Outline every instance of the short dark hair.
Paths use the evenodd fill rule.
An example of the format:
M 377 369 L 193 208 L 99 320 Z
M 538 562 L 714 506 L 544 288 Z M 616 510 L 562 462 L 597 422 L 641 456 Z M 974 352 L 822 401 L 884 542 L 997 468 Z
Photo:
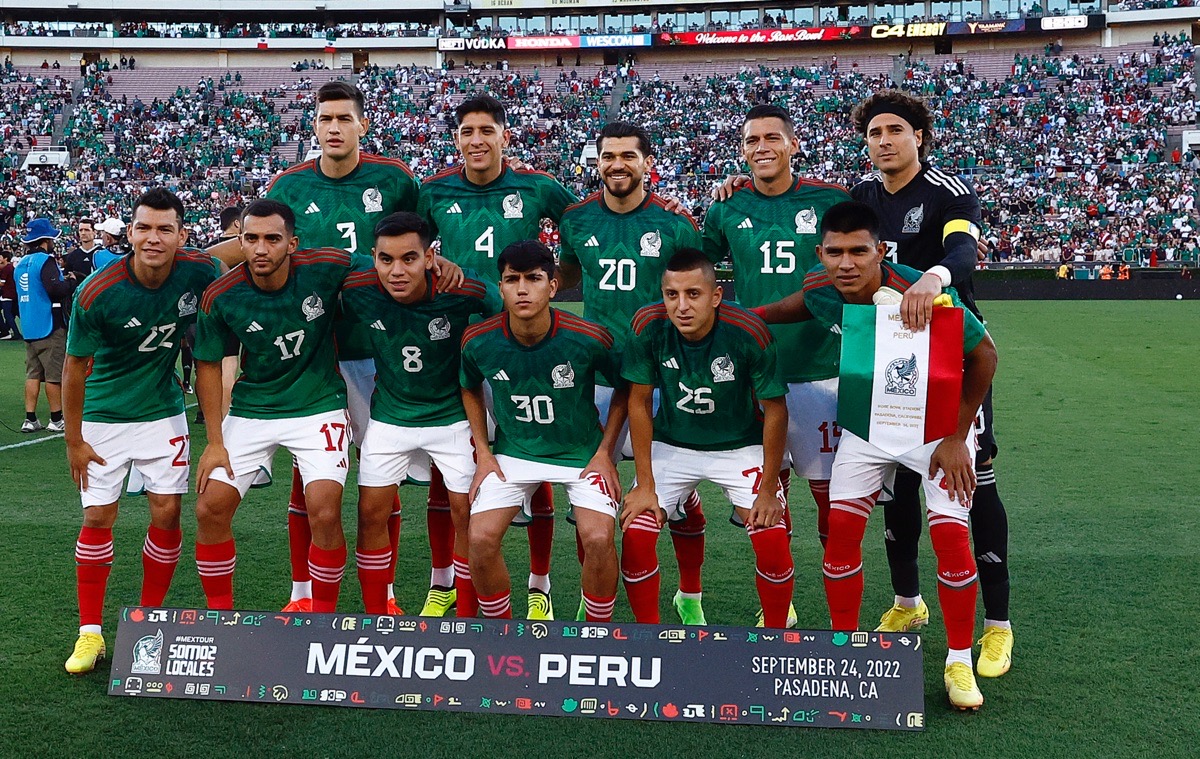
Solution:
M 330 101 L 350 100 L 354 102 L 357 115 L 361 118 L 365 115 L 365 100 L 362 91 L 355 85 L 342 80 L 334 80 L 326 83 L 317 90 L 316 100 L 318 104 Z
M 94 222 L 92 219 L 85 217 L 78 219 L 76 227 L 86 224 L 94 228 Z
M 421 216 L 415 213 L 406 211 L 401 211 L 390 214 L 379 221 L 374 229 L 374 235 L 376 239 L 383 237 L 395 237 L 411 233 L 417 234 L 424 248 L 428 248 L 433 240 L 430 226 Z
M 925 101 L 898 90 L 883 90 L 872 95 L 854 107 L 851 113 L 851 121 L 856 131 L 865 138 L 870 121 L 881 112 L 895 113 L 909 123 L 914 130 L 922 131 L 922 142 L 918 151 L 919 160 L 926 160 L 934 143 L 934 134 L 932 128 L 932 116 Z
M 228 229 L 235 221 L 240 221 L 243 211 L 243 207 L 239 205 L 232 205 L 221 210 L 219 216 L 219 221 L 222 232 Z
M 877 243 L 880 239 L 880 220 L 878 215 L 870 205 L 857 201 L 843 201 L 827 209 L 821 220 L 820 227 L 820 233 L 822 238 L 830 232 L 847 234 L 862 230 L 868 231 Z
M 788 111 L 778 105 L 770 104 L 759 104 L 752 107 L 745 115 L 742 126 L 743 130 L 748 122 L 755 120 L 769 118 L 777 118 L 784 122 L 785 128 L 790 135 L 794 136 L 796 132 L 794 120 Z
M 524 240 L 510 244 L 505 248 L 497 259 L 497 270 L 502 276 L 506 268 L 519 273 L 523 273 L 539 269 L 543 271 L 552 279 L 555 275 L 555 262 L 554 255 L 546 245 L 537 240 Z
M 645 156 L 653 155 L 653 151 L 648 131 L 641 126 L 625 121 L 613 121 L 608 123 L 603 127 L 595 141 L 597 152 L 603 152 L 602 144 L 605 138 L 622 138 L 635 137 L 638 142 L 638 150 Z
M 289 206 L 279 201 L 264 198 L 255 200 L 246 206 L 241 215 L 243 228 L 247 217 L 266 218 L 273 216 L 279 216 L 283 219 L 288 236 L 295 236 L 295 214 Z
M 160 211 L 174 210 L 177 216 L 179 228 L 183 227 L 185 216 L 185 209 L 183 203 L 177 195 L 163 187 L 154 187 L 141 194 L 132 206 L 131 219 L 136 218 L 138 208 L 143 206 Z
M 497 99 L 485 93 L 474 96 L 464 101 L 456 107 L 455 112 L 456 125 L 460 125 L 467 115 L 474 113 L 486 113 L 503 128 L 507 128 L 507 119 L 505 106 Z
M 698 270 L 703 271 L 707 278 L 714 282 L 716 281 L 715 267 L 711 260 L 699 249 L 686 247 L 677 251 L 667 262 L 666 271 L 673 272 L 686 272 Z

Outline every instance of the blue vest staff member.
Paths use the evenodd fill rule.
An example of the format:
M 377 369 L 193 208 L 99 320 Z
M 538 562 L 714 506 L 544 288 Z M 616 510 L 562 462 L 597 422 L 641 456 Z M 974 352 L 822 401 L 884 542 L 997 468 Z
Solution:
M 26 247 L 26 253 L 15 266 L 18 308 L 26 346 L 25 420 L 20 428 L 24 434 L 44 429 L 35 412 L 42 382 L 46 384 L 46 394 L 50 409 L 50 423 L 44 428 L 59 433 L 65 429 L 62 413 L 61 385 L 66 341 L 66 324 L 63 304 L 69 303 L 77 282 L 74 273 L 64 277 L 54 257 L 54 244 L 60 233 L 47 218 L 36 218 L 30 222 L 22 242 Z

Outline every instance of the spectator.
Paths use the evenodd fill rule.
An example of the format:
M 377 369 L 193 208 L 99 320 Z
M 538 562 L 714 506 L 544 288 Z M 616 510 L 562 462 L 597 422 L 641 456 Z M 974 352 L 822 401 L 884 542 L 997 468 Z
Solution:
M 7 249 L 0 248 L 0 340 L 22 340 L 23 337 L 17 323 L 15 310 L 16 294 L 16 286 L 14 278 L 14 267 L 11 259 L 11 255 Z

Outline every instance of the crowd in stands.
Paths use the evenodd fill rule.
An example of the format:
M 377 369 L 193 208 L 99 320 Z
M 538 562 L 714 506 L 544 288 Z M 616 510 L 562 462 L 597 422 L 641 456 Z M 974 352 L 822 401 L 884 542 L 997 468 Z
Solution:
M 659 192 L 683 199 L 698 216 L 705 212 L 711 188 L 727 175 L 744 171 L 737 148 L 739 125 L 749 103 L 770 100 L 784 106 L 799 119 L 799 171 L 822 180 L 851 185 L 870 169 L 863 145 L 848 121 L 851 105 L 877 89 L 896 85 L 929 99 L 936 115 L 933 163 L 971 177 L 978 191 L 994 260 L 1045 262 L 1065 258 L 1146 260 L 1153 249 L 1158 261 L 1195 260 L 1200 224 L 1196 206 L 1200 156 L 1169 145 L 1167 128 L 1195 122 L 1194 50 L 1189 39 L 1164 34 L 1145 52 L 1073 55 L 1051 42 L 1044 51 L 1017 54 L 1005 78 L 985 80 L 960 58 L 935 65 L 912 59 L 898 83 L 888 74 L 861 74 L 856 61 L 775 68 L 743 66 L 735 75 L 664 77 L 638 66 L 625 67 L 624 97 L 612 103 L 618 71 L 560 67 L 513 70 L 468 64 L 446 69 L 367 67 L 356 80 L 367 96 L 371 126 L 364 149 L 404 159 L 422 177 L 456 162 L 449 121 L 455 104 L 483 89 L 506 101 L 514 127 L 510 155 L 555 174 L 582 196 L 598 186 L 594 171 L 580 163 L 581 149 L 607 119 L 617 117 L 645 124 L 657 141 L 653 179 Z M 116 215 L 149 183 L 165 183 L 186 194 L 202 239 L 216 233 L 213 210 L 261 191 L 271 175 L 304 156 L 310 144 L 314 106 L 311 80 L 300 79 L 257 94 L 242 91 L 240 74 L 205 80 L 150 102 L 109 95 L 107 76 L 102 70 L 90 79 L 62 132 L 73 157 L 71 168 L 21 172 L 11 159 L 1 165 L 0 223 L 11 239 L 22 221 L 40 214 L 56 219 Z M 62 80 L 6 71 L 0 109 L 8 114 L 41 98 L 43 112 L 62 111 Z M 17 132 L 47 128 L 37 108 L 28 108 L 37 123 L 15 124 Z

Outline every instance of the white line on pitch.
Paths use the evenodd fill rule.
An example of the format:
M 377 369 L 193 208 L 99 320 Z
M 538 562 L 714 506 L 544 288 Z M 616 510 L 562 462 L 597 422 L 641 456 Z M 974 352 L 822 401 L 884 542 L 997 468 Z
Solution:
M 33 440 L 25 441 L 0 447 L 0 452 L 8 450 L 20 448 L 62 438 L 64 437 L 64 433 L 58 433 Z M 197 404 L 194 403 L 189 405 L 185 406 L 185 411 L 194 408 Z

